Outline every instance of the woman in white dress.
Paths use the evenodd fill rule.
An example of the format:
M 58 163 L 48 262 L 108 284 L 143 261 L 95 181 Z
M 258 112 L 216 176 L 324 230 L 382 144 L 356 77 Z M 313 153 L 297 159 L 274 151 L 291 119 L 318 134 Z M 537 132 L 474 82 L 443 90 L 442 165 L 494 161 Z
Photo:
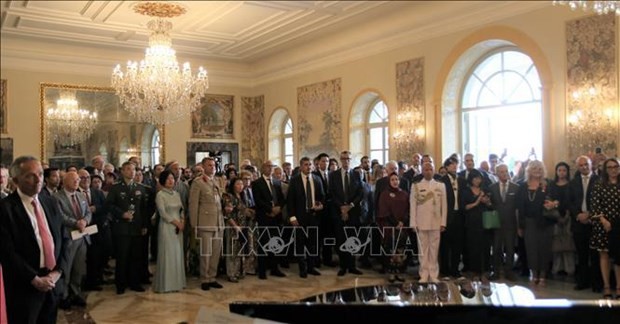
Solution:
M 174 177 L 170 171 L 166 170 L 160 174 L 159 181 L 163 188 L 156 194 L 156 204 L 158 213 L 161 218 L 159 223 L 157 264 L 154 281 L 153 290 L 158 293 L 178 291 L 182 289 L 186 286 L 186 282 L 183 249 L 183 231 L 185 224 L 181 199 L 179 193 L 173 190 L 175 183 Z

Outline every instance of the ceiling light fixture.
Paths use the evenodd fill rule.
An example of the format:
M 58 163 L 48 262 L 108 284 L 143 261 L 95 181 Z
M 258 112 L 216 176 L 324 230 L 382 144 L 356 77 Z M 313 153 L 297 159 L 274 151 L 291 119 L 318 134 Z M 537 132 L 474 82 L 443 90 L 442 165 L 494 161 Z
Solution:
M 600 15 L 604 14 L 613 13 L 620 16 L 620 1 L 553 1 L 553 5 L 565 5 L 570 7 L 574 11 L 578 9 L 582 9 L 584 11 L 592 11 Z
M 198 73 L 193 78 L 189 62 L 184 63 L 181 70 L 177 61 L 175 51 L 171 46 L 171 35 L 172 23 L 164 19 L 179 16 L 186 13 L 186 8 L 176 3 L 153 2 L 140 2 L 132 7 L 136 13 L 157 18 L 148 22 L 147 26 L 151 32 L 149 39 L 149 46 L 146 50 L 145 58 L 140 63 L 129 61 L 126 68 L 126 73 L 122 71 L 119 63 L 114 70 L 112 76 L 112 85 L 115 89 L 122 105 L 137 121 L 161 125 L 168 124 L 189 116 L 199 105 L 209 86 L 207 71 L 202 67 L 198 68 Z

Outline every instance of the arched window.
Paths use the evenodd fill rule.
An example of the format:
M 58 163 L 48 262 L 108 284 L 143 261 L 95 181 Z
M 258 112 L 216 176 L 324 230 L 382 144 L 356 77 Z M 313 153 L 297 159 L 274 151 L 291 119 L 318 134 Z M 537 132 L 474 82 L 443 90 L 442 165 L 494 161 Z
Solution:
M 376 100 L 369 110 L 369 114 L 367 120 L 368 137 L 367 144 L 367 151 L 371 160 L 376 158 L 382 165 L 389 160 L 389 145 L 388 122 L 388 108 L 382 100 Z
M 377 159 L 381 165 L 389 160 L 389 111 L 387 106 L 378 92 L 372 91 L 368 91 L 358 96 L 353 105 L 349 125 L 349 149 L 354 160 L 359 160 L 362 156 L 366 155 L 373 159 Z
M 159 163 L 160 159 L 160 134 L 159 132 L 156 128 L 153 133 L 151 141 L 150 154 L 151 164 L 149 165 L 153 166 Z
M 293 144 L 293 128 L 292 121 L 289 116 L 284 123 L 284 129 L 282 146 L 283 148 L 284 161 L 295 165 L 294 161 Z
M 269 143 L 268 148 L 269 158 L 275 165 L 282 165 L 283 162 L 290 162 L 293 166 L 295 159 L 293 125 L 292 120 L 285 108 L 277 108 L 274 112 L 269 123 L 269 129 L 268 133 Z
M 530 57 L 520 51 L 514 46 L 499 48 L 487 53 L 472 68 L 470 74 L 466 76 L 462 94 L 460 107 L 462 124 L 462 151 L 474 153 L 477 161 L 486 160 L 490 152 L 500 155 L 505 151 L 508 157 L 505 161 L 523 160 L 529 157 L 533 149 L 536 153 L 538 159 L 542 159 L 542 117 L 541 84 L 537 69 Z

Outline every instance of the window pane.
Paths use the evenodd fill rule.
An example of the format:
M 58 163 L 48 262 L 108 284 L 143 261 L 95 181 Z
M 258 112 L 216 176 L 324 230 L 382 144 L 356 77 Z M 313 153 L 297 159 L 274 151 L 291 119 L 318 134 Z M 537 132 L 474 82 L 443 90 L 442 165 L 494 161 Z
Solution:
M 292 137 L 288 137 L 284 138 L 284 154 L 287 155 L 292 155 L 293 153 L 293 141 Z
M 492 74 L 502 69 L 501 60 L 501 53 L 498 53 L 491 56 L 484 61 L 475 69 L 474 74 L 477 75 L 480 80 L 485 81 L 490 78 Z
M 371 150 L 370 153 L 370 158 L 371 160 L 376 159 L 378 160 L 381 165 L 382 165 L 385 163 L 384 156 L 384 151 L 382 150 Z
M 526 55 L 520 52 L 514 51 L 508 51 L 504 53 L 504 58 L 503 62 L 504 66 L 504 70 L 513 71 L 520 74 L 524 75 L 532 64 L 532 60 Z
M 292 134 L 293 132 L 292 121 L 289 117 L 285 123 L 284 134 Z
M 370 131 L 370 139 L 369 137 L 370 150 L 383 149 L 384 145 L 383 146 L 384 141 L 383 134 L 383 129 L 382 127 L 378 127 L 376 128 L 371 128 Z
M 482 82 L 473 75 L 469 80 L 465 88 L 463 98 L 463 108 L 477 107 L 477 99 L 482 86 Z

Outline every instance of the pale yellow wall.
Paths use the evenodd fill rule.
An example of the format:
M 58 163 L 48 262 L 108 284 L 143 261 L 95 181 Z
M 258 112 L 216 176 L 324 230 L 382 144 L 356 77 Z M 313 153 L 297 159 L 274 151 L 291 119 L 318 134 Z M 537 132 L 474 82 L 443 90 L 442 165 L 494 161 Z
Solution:
M 553 162 L 566 158 L 565 125 L 565 81 L 566 67 L 565 22 L 583 16 L 580 12 L 574 13 L 564 8 L 550 6 L 541 10 L 435 38 L 387 52 L 336 66 L 317 70 L 252 88 L 210 88 L 210 93 L 235 95 L 235 142 L 241 143 L 242 136 L 251 136 L 251 134 L 241 134 L 240 96 L 265 95 L 265 133 L 269 124 L 269 117 L 277 107 L 285 107 L 290 113 L 297 131 L 297 87 L 342 77 L 342 93 L 343 149 L 349 145 L 348 128 L 351 106 L 363 89 L 374 89 L 384 97 L 392 117 L 396 112 L 395 63 L 425 56 L 426 133 L 428 153 L 435 155 L 436 161 L 444 158 L 436 155 L 440 150 L 439 136 L 436 132 L 439 114 L 434 110 L 441 105 L 441 82 L 437 82 L 450 69 L 449 58 L 463 41 L 487 33 L 496 26 L 513 30 L 522 35 L 524 41 L 530 42 L 539 48 L 540 60 L 547 61 L 548 67 L 544 86 L 547 91 L 543 104 L 550 110 L 544 114 L 546 134 L 545 159 L 549 168 Z M 8 79 L 9 135 L 15 139 L 15 155 L 26 154 L 38 155 L 39 103 L 38 94 L 40 82 L 51 82 L 108 86 L 109 78 L 98 78 L 16 71 L 2 65 L 2 79 Z M 185 162 L 186 141 L 190 141 L 190 118 L 167 126 L 166 137 L 166 158 Z M 617 33 L 619 40 L 616 46 L 620 47 L 620 29 Z M 391 118 L 391 125 L 393 129 L 395 118 Z M 295 137 L 296 149 L 300 145 Z M 266 132 L 264 138 L 268 139 Z

